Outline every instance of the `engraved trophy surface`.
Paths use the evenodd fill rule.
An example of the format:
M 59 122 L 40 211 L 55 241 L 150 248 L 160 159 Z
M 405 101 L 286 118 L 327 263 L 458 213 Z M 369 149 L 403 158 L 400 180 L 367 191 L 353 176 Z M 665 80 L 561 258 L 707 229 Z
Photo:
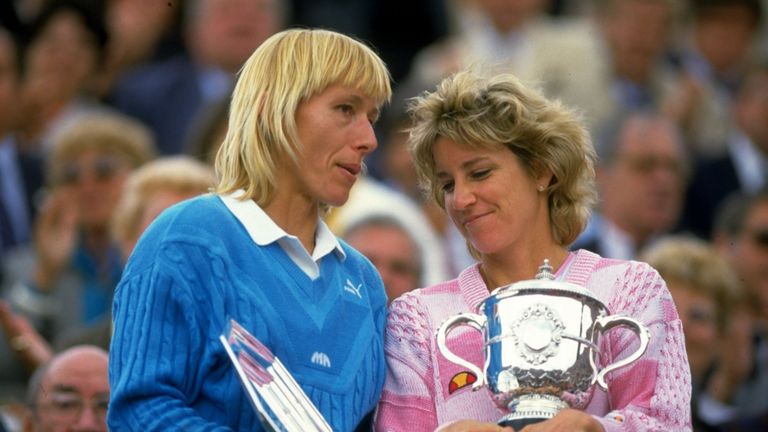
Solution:
M 605 377 L 609 372 L 634 362 L 645 352 L 649 341 L 649 332 L 645 326 L 632 318 L 609 314 L 606 306 L 584 287 L 571 283 L 555 281 L 549 261 L 545 260 L 534 279 L 518 282 L 495 289 L 477 308 L 481 314 L 463 313 L 449 318 L 442 323 L 437 333 L 438 348 L 445 358 L 475 373 L 478 378 L 473 385 L 473 391 L 488 386 L 497 405 L 510 412 L 497 422 L 501 425 L 511 425 L 517 430 L 525 425 L 549 419 L 566 407 L 583 408 L 595 383 L 607 390 Z M 617 326 L 627 327 L 639 337 L 639 347 L 630 355 L 598 370 L 599 341 L 602 334 Z M 451 329 L 466 324 L 484 334 L 484 370 L 452 353 L 445 343 Z

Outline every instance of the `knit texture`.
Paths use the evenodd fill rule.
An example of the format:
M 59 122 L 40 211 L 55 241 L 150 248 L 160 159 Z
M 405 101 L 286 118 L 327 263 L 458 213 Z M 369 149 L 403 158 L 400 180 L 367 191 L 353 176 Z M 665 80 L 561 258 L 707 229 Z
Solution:
M 596 417 L 607 431 L 672 432 L 691 430 L 690 396 L 691 383 L 681 324 L 668 289 L 656 270 L 645 263 L 604 259 L 587 251 L 581 250 L 571 254 L 557 276 L 568 282 L 583 285 L 607 306 L 609 313 L 631 316 L 647 326 L 651 334 L 648 349 L 639 360 L 606 376 L 609 393 L 595 386 L 579 408 Z M 505 414 L 495 404 L 487 387 L 472 392 L 470 372 L 444 358 L 437 347 L 435 334 L 444 320 L 459 313 L 468 312 L 478 313 L 477 306 L 490 294 L 479 272 L 479 265 L 473 265 L 462 272 L 457 279 L 406 294 L 392 302 L 385 339 L 385 348 L 388 370 L 383 393 L 377 409 L 375 429 L 379 431 L 431 431 L 454 420 L 467 419 L 495 422 Z M 482 334 L 468 326 L 459 326 L 449 333 L 446 344 L 457 355 L 482 368 L 484 363 Z M 618 326 L 606 334 L 600 340 L 601 364 L 606 365 L 635 351 L 638 346 L 637 336 L 631 331 Z
M 259 248 L 218 197 L 209 195 L 182 203 L 163 213 L 140 240 L 118 287 L 113 310 L 115 329 L 110 354 L 111 403 L 108 418 L 110 430 L 181 430 L 186 431 L 261 430 L 260 423 L 218 338 L 232 317 L 263 342 L 279 357 L 335 431 L 351 431 L 375 406 L 384 382 L 383 334 L 386 315 L 386 296 L 380 279 L 369 261 L 342 242 L 347 258 L 343 261 L 333 252 L 320 260 L 320 277 L 313 281 L 301 271 L 276 243 Z

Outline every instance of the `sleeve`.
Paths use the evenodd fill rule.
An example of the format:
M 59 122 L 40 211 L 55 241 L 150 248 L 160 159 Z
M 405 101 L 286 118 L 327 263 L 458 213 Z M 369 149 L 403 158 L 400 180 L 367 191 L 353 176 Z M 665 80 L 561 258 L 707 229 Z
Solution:
M 632 262 L 623 277 L 618 278 L 613 304 L 609 308 L 612 312 L 636 318 L 647 327 L 650 333 L 650 339 L 647 350 L 637 361 L 610 374 L 606 380 L 609 390 L 609 402 L 612 409 L 607 415 L 599 419 L 607 432 L 621 431 L 644 432 L 691 431 L 691 380 L 681 322 L 666 284 L 657 271 L 646 264 Z M 616 329 L 601 341 L 601 352 L 608 352 L 603 364 L 627 357 L 639 347 L 635 333 L 624 329 Z
M 430 340 L 432 333 L 426 313 L 415 295 L 409 293 L 391 302 L 385 337 L 385 352 L 387 371 L 383 392 L 377 408 L 375 420 L 375 430 L 384 432 L 415 431 L 431 431 L 438 427 L 435 402 L 434 372 L 430 354 Z
M 188 430 L 229 431 L 230 429 L 212 424 L 200 417 L 188 402 L 203 384 L 204 375 L 206 335 L 194 299 L 193 288 L 182 275 L 185 270 L 183 263 L 166 261 L 160 256 L 151 266 L 131 270 L 118 286 L 113 307 L 114 331 L 110 351 L 109 372 L 111 395 L 108 423 L 110 430 Z

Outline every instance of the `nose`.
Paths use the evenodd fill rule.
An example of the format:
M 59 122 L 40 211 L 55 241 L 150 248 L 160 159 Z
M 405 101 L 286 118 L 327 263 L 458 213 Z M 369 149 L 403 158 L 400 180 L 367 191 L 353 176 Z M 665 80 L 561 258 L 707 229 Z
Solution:
M 101 420 L 89 405 L 84 406 L 81 414 L 78 419 L 77 423 L 73 426 L 72 430 L 80 432 L 92 432 L 107 431 L 106 425 L 104 420 Z
M 364 156 L 374 151 L 378 145 L 376 136 L 373 126 L 366 116 L 362 116 L 358 129 L 358 135 L 356 138 L 356 147 Z
M 447 203 L 452 208 L 456 210 L 464 210 L 473 204 L 476 199 L 475 195 L 471 187 L 467 184 L 456 179 L 453 190 L 446 199 Z

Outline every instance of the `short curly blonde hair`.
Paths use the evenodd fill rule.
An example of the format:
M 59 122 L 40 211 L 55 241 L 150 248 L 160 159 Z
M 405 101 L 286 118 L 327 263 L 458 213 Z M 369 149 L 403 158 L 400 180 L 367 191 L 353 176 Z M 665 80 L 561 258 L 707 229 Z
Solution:
M 594 162 L 595 152 L 588 134 L 575 113 L 556 101 L 549 101 L 536 90 L 524 86 L 515 76 L 508 74 L 485 76 L 479 70 L 466 70 L 444 79 L 434 92 L 424 94 L 412 100 L 409 110 L 413 123 L 410 131 L 409 144 L 422 187 L 445 209 L 444 195 L 436 179 L 435 164 L 433 152 L 436 139 L 444 137 L 473 148 L 508 149 L 515 154 L 532 177 L 543 170 L 551 171 L 553 178 L 547 189 L 550 220 L 554 238 L 560 245 L 569 246 L 584 229 L 596 199 Z M 471 253 L 477 258 L 477 252 L 469 245 Z
M 147 203 L 159 192 L 169 191 L 181 194 L 197 195 L 209 192 L 215 184 L 215 178 L 212 167 L 189 156 L 180 155 L 158 158 L 144 165 L 131 173 L 124 186 L 112 220 L 112 232 L 116 240 L 122 244 L 129 242 L 135 242 L 141 234 L 139 226 L 146 209 Z
M 676 282 L 686 284 L 699 293 L 713 300 L 717 307 L 717 324 L 719 331 L 723 332 L 727 325 L 727 319 L 735 305 L 744 300 L 745 294 L 739 281 L 731 266 L 709 243 L 694 237 L 682 235 L 672 235 L 661 239 L 647 248 L 639 257 L 656 269 L 668 284 Z

